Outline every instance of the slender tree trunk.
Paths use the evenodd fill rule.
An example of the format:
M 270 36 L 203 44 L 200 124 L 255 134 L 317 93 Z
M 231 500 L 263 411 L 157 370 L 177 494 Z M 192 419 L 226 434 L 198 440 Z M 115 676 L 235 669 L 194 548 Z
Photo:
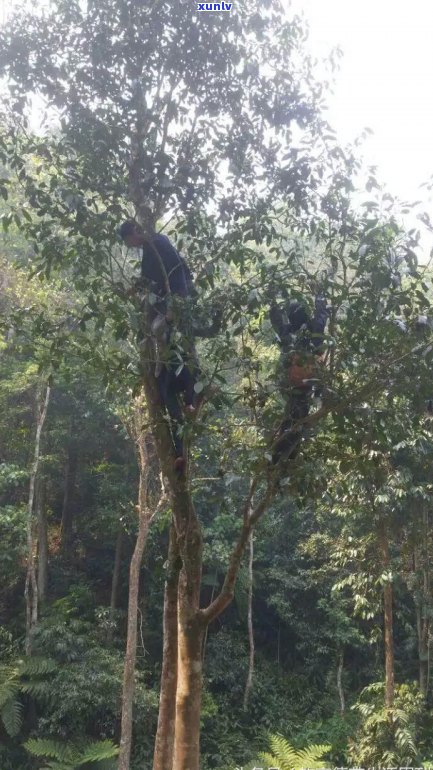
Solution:
M 423 577 L 418 586 L 419 590 L 415 590 L 415 595 L 416 619 L 418 642 L 419 678 L 420 691 L 425 699 L 427 697 L 429 682 L 429 650 L 430 622 L 428 609 L 430 602 L 429 576 L 428 563 L 427 540 L 428 536 L 426 515 L 424 510 L 423 515 L 423 541 L 420 548 L 416 548 L 414 552 L 414 570 L 417 577 Z
M 46 599 L 48 578 L 48 534 L 45 505 L 45 492 L 46 490 L 45 481 L 42 477 L 37 484 L 36 493 L 36 505 L 38 533 L 38 553 L 37 574 L 38 596 L 40 604 L 44 603 Z
M 278 625 L 277 644 L 277 665 L 279 668 L 280 664 L 280 654 L 281 634 L 281 624 L 280 619 Z
M 423 590 L 422 613 L 421 653 L 420 658 L 420 675 L 422 670 L 422 682 L 420 677 L 420 688 L 425 698 L 427 698 L 429 687 L 430 665 L 430 614 L 429 610 L 431 606 L 430 583 L 429 560 L 429 551 L 428 547 L 429 535 L 429 515 L 427 507 L 423 505 Z
M 345 700 L 344 693 L 342 685 L 342 677 L 344 662 L 344 650 L 341 650 L 339 657 L 337 672 L 337 688 L 340 701 L 340 715 L 343 717 L 345 713 Z
M 178 623 L 177 608 L 180 562 L 175 529 L 173 523 L 170 530 L 170 537 L 168 563 L 168 571 L 164 596 L 163 637 L 163 653 L 158 724 L 155 743 L 153 770 L 172 770 L 174 749 L 176 706 L 178 650 Z
M 394 704 L 394 653 L 393 630 L 393 597 L 392 582 L 387 580 L 383 588 L 384 610 L 384 635 L 385 657 L 385 706 L 390 709 Z M 380 544 L 382 555 L 382 562 L 384 571 L 390 574 L 390 558 L 388 536 L 385 523 L 383 522 L 380 529 Z
M 423 608 L 417 604 L 416 609 L 418 644 L 419 674 L 419 683 L 420 691 L 425 699 L 427 696 L 428 666 L 428 625 L 422 611 Z
M 206 624 L 206 626 L 203 643 L 203 648 L 202 655 L 203 665 L 204 667 L 205 660 L 206 650 L 209 631 L 209 624 Z M 214 580 L 211 594 L 210 603 L 212 603 L 214 599 L 216 590 L 217 589 L 218 573 L 219 572 L 215 571 Z
M 137 629 L 138 599 L 140 570 L 145 546 L 148 533 L 149 525 L 144 515 L 140 516 L 139 531 L 130 567 L 127 633 L 127 642 L 124 669 L 122 700 L 121 734 L 118 770 L 129 770 L 132 738 L 133 704 L 135 671 L 137 644 Z
M 27 655 L 31 655 L 33 638 L 37 626 L 38 616 L 38 588 L 36 575 L 35 558 L 34 516 L 33 516 L 35 489 L 40 457 L 40 444 L 42 431 L 46 417 L 50 396 L 50 387 L 47 383 L 44 400 L 41 392 L 38 388 L 36 399 L 36 431 L 33 461 L 30 476 L 29 495 L 27 513 L 27 570 L 25 586 L 26 612 L 26 631 L 25 650 Z
M 76 480 L 78 460 L 78 453 L 73 434 L 74 428 L 74 422 L 71 428 L 72 434 L 71 441 L 68 447 L 68 452 L 65 476 L 65 483 L 61 523 L 61 549 L 65 555 L 69 555 L 72 547 L 73 525 L 73 499 Z
M 148 455 L 145 440 L 141 430 L 142 412 L 137 404 L 136 405 L 131 432 L 136 438 L 140 471 L 138 500 L 139 528 L 135 547 L 130 564 L 129 587 L 127 631 L 127 641 L 124 668 L 122 699 L 121 730 L 120 746 L 118 770 L 129 770 L 132 740 L 133 706 L 135 671 L 137 647 L 138 602 L 139 594 L 139 585 L 142 560 L 152 516 L 148 506 L 148 480 L 149 470 Z
M 110 622 L 109 640 L 112 639 L 113 632 L 115 611 L 117 607 L 117 599 L 121 565 L 122 559 L 122 550 L 124 533 L 121 524 L 120 526 L 116 541 L 115 554 L 111 589 L 110 606 L 110 612 L 109 616 Z
M 254 665 L 255 650 L 254 643 L 253 614 L 253 562 L 254 556 L 253 533 L 251 532 L 249 539 L 249 562 L 248 577 L 248 626 L 249 648 L 249 666 L 248 673 L 244 695 L 243 706 L 244 710 L 246 711 L 248 707 L 249 696 L 253 685 Z

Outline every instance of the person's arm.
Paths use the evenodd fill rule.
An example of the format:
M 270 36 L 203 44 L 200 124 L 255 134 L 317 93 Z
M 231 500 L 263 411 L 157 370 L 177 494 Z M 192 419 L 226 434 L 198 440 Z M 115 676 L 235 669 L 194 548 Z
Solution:
M 153 248 L 157 250 L 166 273 L 171 293 L 186 297 L 191 295 L 192 277 L 190 272 L 184 260 L 177 251 L 166 236 L 159 234 L 154 238 Z M 154 259 L 158 260 L 157 256 L 154 252 Z M 161 264 L 159 268 L 161 271 Z

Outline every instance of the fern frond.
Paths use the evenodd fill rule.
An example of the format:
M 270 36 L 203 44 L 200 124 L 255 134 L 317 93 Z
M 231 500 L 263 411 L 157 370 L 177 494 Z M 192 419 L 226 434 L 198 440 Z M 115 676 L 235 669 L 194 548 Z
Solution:
M 0 711 L 2 721 L 6 731 L 11 738 L 16 737 L 20 731 L 22 723 L 22 712 L 23 708 L 21 703 L 15 698 L 11 698 L 3 705 Z
M 52 739 L 29 739 L 24 743 L 24 748 L 30 753 L 39 757 L 47 757 L 56 760 L 58 763 L 69 764 L 73 763 L 75 759 L 74 755 L 76 752 L 72 746 Z
M 280 770 L 284 770 L 283 766 L 279 764 L 279 762 L 275 756 L 273 756 L 269 753 L 263 752 L 259 752 L 259 758 L 264 767 L 274 768 Z
M 317 745 L 312 745 L 304 749 L 297 752 L 298 756 L 298 761 L 297 768 L 309 768 L 312 770 L 323 767 L 323 755 L 331 750 L 331 745 L 327 745 L 315 744 Z
M 261 761 L 269 767 L 276 768 L 279 770 L 302 770 L 302 768 L 309 768 L 312 770 L 317 770 L 323 766 L 323 755 L 330 751 L 331 745 L 320 744 L 312 745 L 302 750 L 296 751 L 290 743 L 281 735 L 270 735 L 269 740 L 270 746 L 272 753 L 261 752 L 259 755 Z
M 20 676 L 43 676 L 52 673 L 58 669 L 58 664 L 53 660 L 49 658 L 35 657 L 29 657 L 20 661 L 19 670 Z
M 276 734 L 272 734 L 269 739 L 270 747 L 277 765 L 281 765 L 281 770 L 291 770 L 298 766 L 298 757 L 297 753 L 293 747 L 282 735 Z
M 45 681 L 29 681 L 27 682 L 22 682 L 20 685 L 20 690 L 25 693 L 29 694 L 35 697 L 37 696 L 41 697 L 47 695 L 48 689 L 48 683 Z
M 87 745 L 79 754 L 79 764 L 84 764 L 94 762 L 99 762 L 107 759 L 111 759 L 118 755 L 120 749 L 110 740 L 102 740 L 104 741 L 93 742 Z
M 9 665 L 5 666 L 0 666 L 0 709 L 10 700 L 15 698 L 19 691 L 20 686 L 19 679 L 19 671 L 16 665 Z
M 402 709 L 394 707 L 389 714 L 391 720 L 396 724 L 400 723 L 403 725 L 407 725 L 410 720 L 410 715 Z
M 76 745 L 78 744 L 64 743 L 50 739 L 29 739 L 24 745 L 27 751 L 36 756 L 51 759 L 43 770 L 75 770 L 83 765 L 91 763 L 101 763 L 112 759 L 117 756 L 119 749 L 112 741 L 106 740 L 85 744 Z

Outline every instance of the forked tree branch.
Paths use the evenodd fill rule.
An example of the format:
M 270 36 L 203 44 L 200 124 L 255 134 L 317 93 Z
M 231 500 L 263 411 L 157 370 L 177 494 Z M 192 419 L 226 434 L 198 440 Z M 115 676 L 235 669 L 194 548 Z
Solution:
M 258 477 L 252 481 L 243 509 L 243 525 L 237 542 L 231 555 L 227 572 L 223 585 L 219 594 L 211 604 L 206 608 L 200 611 L 201 618 L 205 623 L 209 623 L 221 614 L 233 599 L 235 582 L 245 548 L 248 542 L 251 531 L 266 510 L 276 492 L 275 486 L 269 482 L 266 490 L 261 500 L 253 509 L 250 514 L 250 508 L 252 499 L 258 484 Z

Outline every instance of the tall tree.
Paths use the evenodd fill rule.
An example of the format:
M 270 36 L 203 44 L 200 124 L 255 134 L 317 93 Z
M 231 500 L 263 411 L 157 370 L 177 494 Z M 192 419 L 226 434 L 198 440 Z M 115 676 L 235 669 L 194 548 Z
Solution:
M 129 770 L 132 741 L 132 716 L 137 645 L 138 606 L 139 596 L 140 571 L 150 525 L 164 499 L 164 495 L 161 490 L 159 502 L 152 499 L 151 486 L 149 482 L 152 471 L 152 454 L 150 442 L 143 429 L 143 423 L 145 416 L 145 412 L 141 398 L 136 397 L 130 413 L 124 418 L 131 437 L 135 444 L 139 469 L 139 487 L 137 508 L 138 512 L 139 522 L 137 539 L 130 565 L 130 576 L 128 602 L 127 638 L 122 697 L 122 708 L 121 731 L 119 761 L 119 770 Z
M 35 513 L 34 509 L 35 501 L 35 489 L 38 476 L 40 457 L 41 436 L 47 413 L 51 388 L 49 383 L 37 387 L 35 402 L 36 422 L 36 431 L 34 447 L 34 455 L 30 475 L 27 520 L 27 570 L 25 586 L 26 608 L 26 654 L 31 656 L 33 639 L 38 620 L 39 598 L 37 574 L 35 563 L 37 535 L 35 539 Z M 36 524 L 39 524 L 40 519 L 36 519 Z
M 190 463 L 184 476 L 174 470 L 172 442 L 155 381 L 147 296 L 145 304 L 128 300 L 123 285 L 132 278 L 133 262 L 122 258 L 114 244 L 117 219 L 132 212 L 145 227 L 173 216 L 178 246 L 185 249 L 199 274 L 200 304 L 210 308 L 215 280 L 221 279 L 225 294 L 224 334 L 208 348 L 210 365 L 198 387 L 218 377 L 223 386 L 232 367 L 240 378 L 257 368 L 253 342 L 258 333 L 266 337 L 264 315 L 279 286 L 289 282 L 293 296 L 303 298 L 313 276 L 309 259 L 312 242 L 331 273 L 320 287 L 334 302 L 323 407 L 304 420 L 303 429 L 317 425 L 331 410 L 337 422 L 353 418 L 353 405 L 370 398 L 379 388 L 392 388 L 403 358 L 415 355 L 409 338 L 402 344 L 386 316 L 395 311 L 397 295 L 389 254 L 401 235 L 392 216 L 356 216 L 349 203 L 357 161 L 337 147 L 319 113 L 323 89 L 312 77 L 309 59 L 302 55 L 303 30 L 298 20 L 286 21 L 279 2 L 239 2 L 232 14 L 198 14 L 188 2 L 158 2 L 148 7 L 128 0 L 106 0 L 83 7 L 78 3 L 57 2 L 46 14 L 13 17 L 1 38 L 13 112 L 1 157 L 24 185 L 26 204 L 6 214 L 5 225 L 15 216 L 36 248 L 35 262 L 43 276 L 60 267 L 86 298 L 73 321 L 88 339 L 82 341 L 105 370 L 105 381 L 114 382 L 119 370 L 128 371 L 135 386 L 143 385 L 161 469 L 168 481 L 180 564 L 177 582 L 177 669 L 173 767 L 177 770 L 196 770 L 199 766 L 200 709 L 202 685 L 202 644 L 207 625 L 226 609 L 232 598 L 237 572 L 251 532 L 276 493 L 281 474 L 272 468 L 269 456 L 272 430 L 280 417 L 282 397 L 262 373 L 230 402 L 244 409 L 258 403 L 260 387 L 267 406 L 245 443 L 237 440 L 236 469 L 252 483 L 239 496 L 239 524 L 224 580 L 215 598 L 205 609 L 200 606 L 203 536 L 192 493 Z M 47 100 L 51 114 L 58 117 L 59 132 L 50 136 L 30 136 L 25 130 L 26 97 L 35 91 Z M 198 420 L 183 432 L 186 450 L 196 443 L 204 425 Z M 418 286 L 416 270 L 405 300 L 410 313 Z M 101 334 L 105 325 L 118 343 L 108 349 Z M 409 260 L 412 243 L 410 238 L 399 242 L 400 253 Z M 165 626 L 173 638 L 165 647 L 167 654 L 174 649 L 173 617 Z M 52 341 L 55 351 L 70 338 L 67 328 L 61 341 Z M 289 466 L 285 481 L 294 474 Z

